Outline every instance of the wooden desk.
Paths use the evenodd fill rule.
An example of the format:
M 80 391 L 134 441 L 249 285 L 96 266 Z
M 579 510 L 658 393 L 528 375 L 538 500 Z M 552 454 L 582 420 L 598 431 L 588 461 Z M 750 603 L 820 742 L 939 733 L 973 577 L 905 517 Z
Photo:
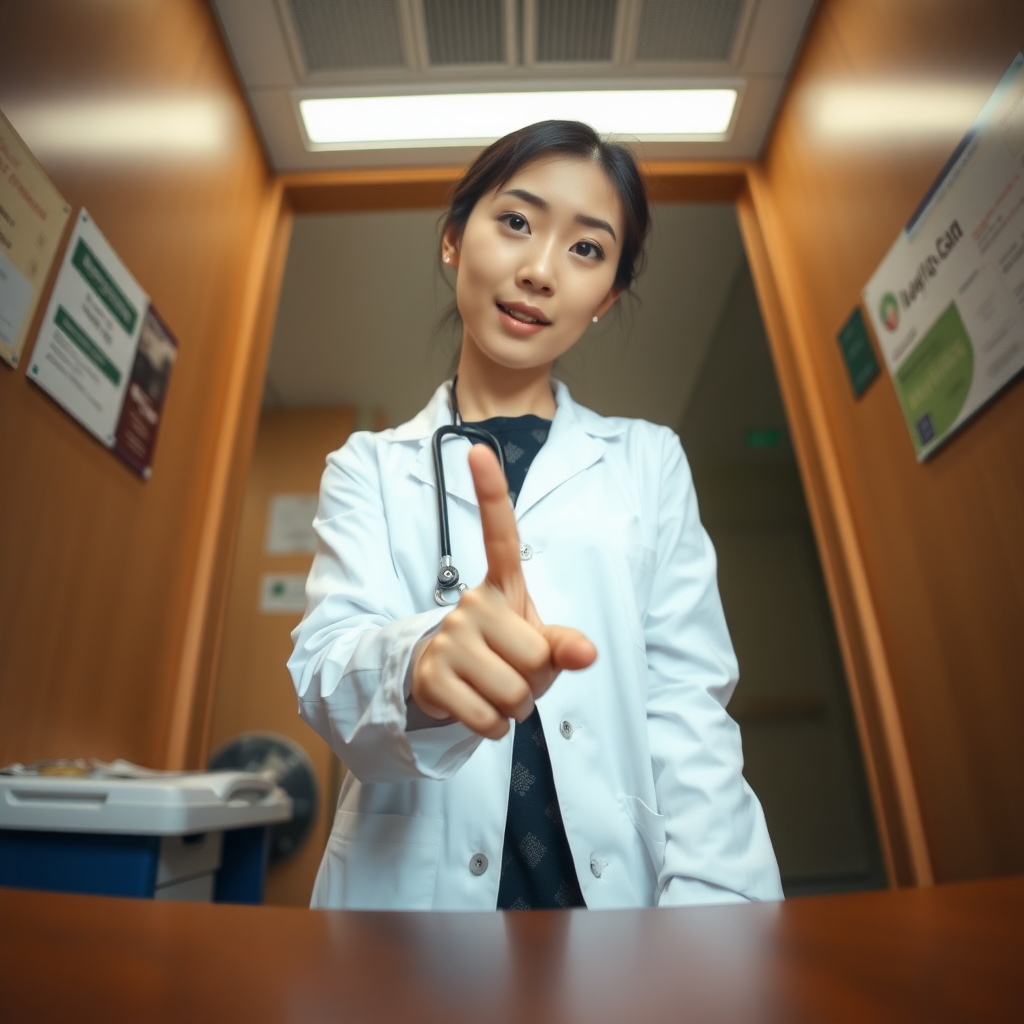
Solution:
M 5 1024 L 73 1023 L 93 1020 L 198 1024 L 202 1022 L 429 1022 L 489 1024 L 508 1021 L 642 1024 L 647 1021 L 744 1022 L 863 1022 L 1024 1021 L 1024 878 L 917 890 L 811 898 L 780 904 L 668 910 L 483 914 L 412 914 L 337 912 L 153 902 L 0 890 L 0 1020 Z

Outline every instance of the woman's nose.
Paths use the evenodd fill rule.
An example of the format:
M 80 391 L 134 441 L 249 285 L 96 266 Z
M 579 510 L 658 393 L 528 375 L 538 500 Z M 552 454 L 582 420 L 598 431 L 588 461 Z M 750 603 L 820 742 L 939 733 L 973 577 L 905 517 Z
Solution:
M 552 265 L 551 254 L 546 248 L 534 253 L 530 259 L 521 266 L 516 276 L 516 282 L 520 287 L 546 294 L 553 294 L 555 287 L 555 278 Z

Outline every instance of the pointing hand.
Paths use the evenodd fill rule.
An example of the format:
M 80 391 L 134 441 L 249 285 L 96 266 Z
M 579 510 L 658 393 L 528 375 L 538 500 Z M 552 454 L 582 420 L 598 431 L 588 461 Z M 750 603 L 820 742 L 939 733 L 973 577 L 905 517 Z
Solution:
M 481 585 L 462 594 L 459 604 L 444 619 L 439 630 L 423 648 L 413 668 L 411 698 L 427 716 L 440 720 L 451 716 L 479 734 L 496 740 L 508 732 L 510 717 L 522 722 L 533 710 L 534 700 L 547 690 L 562 669 L 577 670 L 589 666 L 598 655 L 592 642 L 575 629 L 542 624 L 527 590 L 521 562 L 519 537 L 504 475 L 495 456 L 486 445 L 472 446 L 469 462 L 479 503 L 488 571 Z

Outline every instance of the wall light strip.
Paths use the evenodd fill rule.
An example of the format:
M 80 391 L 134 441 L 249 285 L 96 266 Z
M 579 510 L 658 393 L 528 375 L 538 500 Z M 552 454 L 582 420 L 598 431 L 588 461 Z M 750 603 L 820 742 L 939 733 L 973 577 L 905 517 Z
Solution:
M 728 132 L 737 100 L 735 88 L 709 89 L 495 93 L 301 99 L 298 108 L 312 149 L 358 149 L 433 146 L 486 143 L 520 127 L 545 119 L 574 119 L 590 123 L 598 132 L 635 137 L 645 141 L 721 138 Z
M 5 113 L 39 159 L 124 159 L 157 158 L 161 159 L 218 157 L 230 152 L 237 133 L 237 118 L 231 106 L 216 96 L 179 96 L 144 95 L 135 97 L 84 96 L 65 101 L 34 101 L 6 106 Z

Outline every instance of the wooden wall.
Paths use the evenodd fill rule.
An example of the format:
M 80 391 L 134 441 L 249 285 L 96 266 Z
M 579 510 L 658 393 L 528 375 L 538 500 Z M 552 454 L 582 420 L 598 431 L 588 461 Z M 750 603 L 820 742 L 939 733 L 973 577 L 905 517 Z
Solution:
M 209 746 L 211 750 L 244 731 L 273 732 L 291 737 L 308 752 L 316 770 L 320 789 L 319 815 L 306 845 L 292 858 L 270 869 L 264 901 L 270 904 L 308 906 L 317 869 L 331 828 L 341 769 L 329 747 L 297 715 L 297 701 L 285 663 L 293 650 L 290 633 L 302 614 L 264 614 L 259 609 L 260 580 L 264 573 L 308 574 L 313 556 L 309 554 L 270 555 L 264 551 L 270 498 L 276 494 L 317 494 L 327 454 L 343 445 L 353 427 L 353 414 L 350 408 L 269 411 L 262 415 L 249 471 L 234 557 L 211 716 Z
M 904 880 L 949 881 L 1024 871 L 1024 530 L 1024 383 L 1018 381 L 928 462 L 918 466 L 894 392 L 885 372 L 859 402 L 853 398 L 835 338 L 865 283 L 942 167 L 971 115 L 948 137 L 922 138 L 911 121 L 902 135 L 844 145 L 817 125 L 811 112 L 826 86 L 876 87 L 901 81 L 950 87 L 959 83 L 984 99 L 1024 44 L 1024 5 L 1015 0 L 822 0 L 752 191 L 771 271 L 762 268 L 758 283 L 764 306 L 771 307 L 767 278 L 773 274 L 786 318 L 774 320 L 774 344 L 783 377 L 798 377 L 817 435 L 818 466 L 803 452 L 805 479 L 819 470 L 832 480 L 832 499 L 839 497 L 853 559 L 863 627 L 876 689 L 873 711 L 891 731 L 889 753 L 906 759 L 901 800 L 905 818 L 919 814 L 921 835 Z M 913 820 L 909 820 L 909 845 L 915 847 Z
M 151 481 L 143 482 L 96 442 L 40 390 L 26 381 L 24 371 L 0 367 L 0 718 L 0 762 L 53 756 L 122 756 L 146 764 L 175 766 L 189 757 L 196 675 L 211 584 L 225 574 L 216 532 L 227 495 L 223 440 L 238 424 L 239 375 L 247 364 L 259 310 L 257 299 L 277 220 L 277 186 L 272 182 L 209 8 L 202 0 L 36 0 L 0 5 L 0 107 L 15 116 L 30 103 L 197 100 L 217 109 L 224 129 L 222 144 L 204 152 L 126 153 L 117 149 L 40 155 L 52 179 L 73 207 L 84 206 L 145 289 L 179 340 L 179 358 L 172 377 Z

